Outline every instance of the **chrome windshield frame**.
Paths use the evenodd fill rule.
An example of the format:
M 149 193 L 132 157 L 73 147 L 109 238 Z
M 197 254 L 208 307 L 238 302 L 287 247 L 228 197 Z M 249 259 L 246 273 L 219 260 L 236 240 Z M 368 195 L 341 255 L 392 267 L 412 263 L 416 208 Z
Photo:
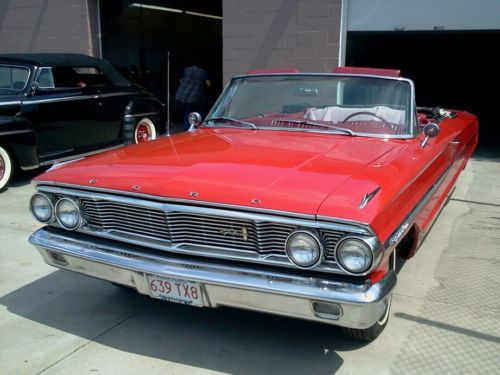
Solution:
M 410 139 L 414 138 L 418 135 L 417 128 L 415 86 L 413 81 L 407 78 L 364 74 L 350 74 L 328 73 L 259 73 L 257 74 L 247 74 L 234 76 L 228 83 L 206 117 L 207 118 L 213 117 L 216 109 L 225 97 L 235 81 L 239 79 L 254 77 L 270 77 L 283 76 L 296 77 L 300 76 L 311 77 L 336 77 L 371 78 L 394 81 L 407 82 L 410 86 L 410 102 L 411 102 L 409 115 L 410 117 L 410 132 L 405 134 L 399 135 L 384 134 L 362 133 L 353 132 L 355 136 L 375 138 L 392 139 Z M 258 129 L 273 130 L 296 131 L 322 133 L 331 134 L 335 132 L 323 129 L 285 128 L 268 126 L 258 126 Z M 202 124 L 208 127 L 215 127 L 204 122 Z

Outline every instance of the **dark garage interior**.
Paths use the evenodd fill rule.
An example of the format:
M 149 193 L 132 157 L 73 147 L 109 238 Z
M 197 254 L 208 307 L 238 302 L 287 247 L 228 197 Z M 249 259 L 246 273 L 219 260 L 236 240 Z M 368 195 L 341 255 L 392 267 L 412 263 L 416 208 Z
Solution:
M 355 66 L 365 66 L 401 69 L 403 76 L 413 79 L 416 85 L 417 106 L 437 106 L 454 109 L 463 109 L 478 115 L 480 123 L 480 141 L 475 157 L 496 158 L 500 157 L 500 128 L 498 124 L 498 116 L 499 105 L 497 92 L 500 88 L 500 73 L 498 69 L 500 65 L 498 54 L 493 52 L 500 43 L 500 31 L 469 31 L 465 32 L 443 31 L 413 32 L 401 31 L 399 32 L 348 32 L 347 39 L 346 65 Z
M 207 91 L 207 108 L 215 101 L 221 90 L 222 80 L 222 0 L 208 0 L 204 1 L 188 0 L 100 0 L 100 17 L 102 37 L 102 55 L 132 81 L 146 87 L 163 102 L 167 102 L 167 57 L 169 51 L 170 69 L 170 88 L 171 120 L 177 122 L 181 116 L 182 110 L 174 98 L 182 70 L 192 62 L 199 61 L 208 73 L 212 85 Z

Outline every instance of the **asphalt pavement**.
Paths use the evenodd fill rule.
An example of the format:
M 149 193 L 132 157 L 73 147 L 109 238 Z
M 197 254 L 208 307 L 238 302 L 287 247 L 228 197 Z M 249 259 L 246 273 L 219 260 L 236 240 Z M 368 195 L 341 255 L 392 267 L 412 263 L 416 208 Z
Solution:
M 28 200 L 34 190 L 29 181 L 32 175 L 20 175 L 0 198 L 0 374 L 221 374 L 414 374 L 500 374 L 500 162 L 489 160 L 471 160 L 459 180 L 454 195 L 439 217 L 421 249 L 413 259 L 399 266 L 400 270 L 388 327 L 377 340 L 369 344 L 360 343 L 344 337 L 336 327 L 310 322 L 227 308 L 204 309 L 161 302 L 112 285 L 106 282 L 55 269 L 45 264 L 36 250 L 27 243 L 28 235 L 39 226 L 27 211 Z

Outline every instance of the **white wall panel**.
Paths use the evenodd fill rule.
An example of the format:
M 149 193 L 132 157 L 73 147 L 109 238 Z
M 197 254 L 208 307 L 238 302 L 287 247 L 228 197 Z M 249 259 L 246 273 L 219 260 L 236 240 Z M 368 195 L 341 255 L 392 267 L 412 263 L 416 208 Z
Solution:
M 500 29 L 500 0 L 348 0 L 348 31 L 386 31 L 403 30 L 407 31 L 424 30 L 477 30 Z

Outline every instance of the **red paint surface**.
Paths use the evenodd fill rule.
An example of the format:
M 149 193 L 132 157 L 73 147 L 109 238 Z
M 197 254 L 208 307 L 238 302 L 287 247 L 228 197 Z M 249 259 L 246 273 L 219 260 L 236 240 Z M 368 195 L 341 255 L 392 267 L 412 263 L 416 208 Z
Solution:
M 334 68 L 332 72 L 340 74 L 354 74 L 375 75 L 395 77 L 399 77 L 401 74 L 401 70 L 390 69 L 370 68 L 360 67 L 356 67 L 340 66 Z

